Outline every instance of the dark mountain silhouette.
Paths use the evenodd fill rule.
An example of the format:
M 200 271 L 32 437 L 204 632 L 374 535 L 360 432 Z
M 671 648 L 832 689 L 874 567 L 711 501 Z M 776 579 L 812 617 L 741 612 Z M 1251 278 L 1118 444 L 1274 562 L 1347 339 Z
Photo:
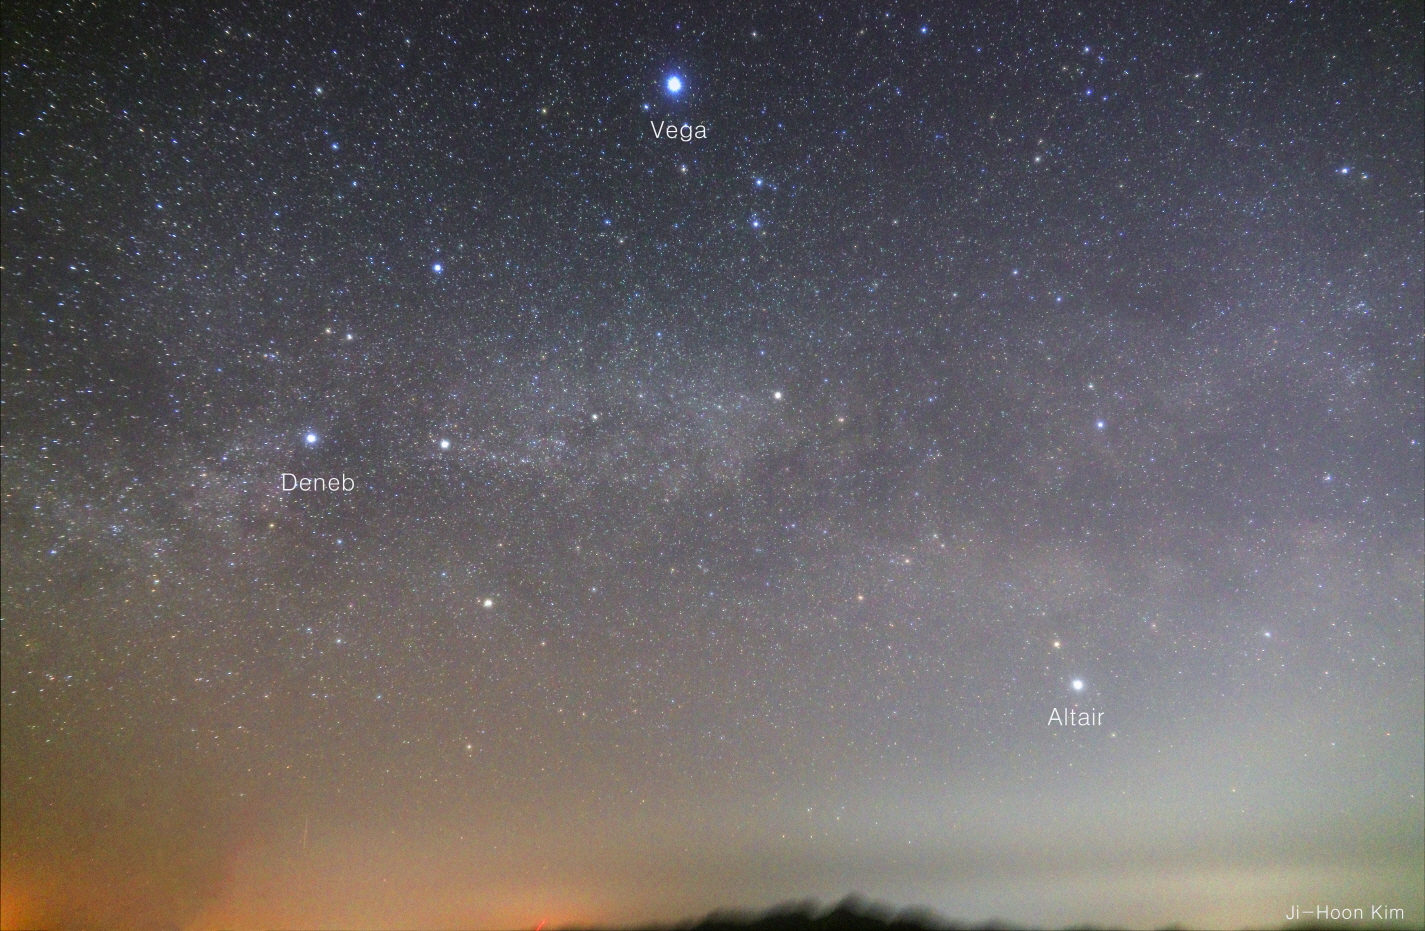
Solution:
M 783 903 L 761 912 L 746 910 L 718 910 L 701 918 L 666 926 L 645 927 L 639 931 L 1031 931 L 1020 926 L 996 920 L 974 925 L 949 920 L 926 908 L 898 908 L 870 901 L 854 894 L 827 908 L 813 900 Z M 1084 927 L 1077 931 L 1091 931 Z
M 826 908 L 811 900 L 781 904 L 761 913 L 738 911 L 717 911 L 697 921 L 678 925 L 678 931 L 956 931 L 967 926 L 950 921 L 925 908 L 898 909 L 851 895 L 834 906 Z M 1006 923 L 992 922 L 979 927 L 987 931 L 1008 930 L 1012 927 Z

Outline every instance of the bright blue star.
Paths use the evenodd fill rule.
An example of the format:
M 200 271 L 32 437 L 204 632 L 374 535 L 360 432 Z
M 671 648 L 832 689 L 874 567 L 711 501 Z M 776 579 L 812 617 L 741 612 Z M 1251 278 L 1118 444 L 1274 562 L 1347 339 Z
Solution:
M 438 275 L 443 273 L 443 265 L 440 263 L 434 263 L 432 266 L 432 271 Z
M 308 445 L 314 445 L 318 442 L 319 438 L 316 433 L 309 433 L 305 436 L 305 440 Z
M 683 82 L 679 76 L 673 75 L 668 78 L 666 82 L 666 88 L 670 93 L 675 95 L 681 92 L 683 88 Z

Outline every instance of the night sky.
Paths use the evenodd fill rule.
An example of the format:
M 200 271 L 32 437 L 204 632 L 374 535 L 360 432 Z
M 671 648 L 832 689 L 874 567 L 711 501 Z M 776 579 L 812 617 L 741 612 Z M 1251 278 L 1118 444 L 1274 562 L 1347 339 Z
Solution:
M 1280 926 L 1291 906 L 1425 909 L 1425 438 L 1422 25 L 1416 4 L 630 4 L 510 7 L 350 1 L 305 4 L 5 3 L 3 18 L 3 921 L 5 928 L 504 928 L 659 921 L 850 892 L 963 920 Z M 1056 712 L 1102 714 L 1094 726 L 1048 724 Z M 332 477 L 335 490 L 283 490 L 300 479 Z

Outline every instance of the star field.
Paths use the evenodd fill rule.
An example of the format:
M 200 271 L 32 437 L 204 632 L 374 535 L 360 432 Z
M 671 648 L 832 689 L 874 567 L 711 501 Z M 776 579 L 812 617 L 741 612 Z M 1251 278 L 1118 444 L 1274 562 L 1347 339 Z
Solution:
M 1421 23 L 1390 5 L 914 7 L 905 4 L 507 7 L 258 3 L 196 9 L 71 4 L 8 10 L 4 59 L 3 926 L 8 927 L 497 927 L 673 921 L 712 909 L 860 893 L 965 921 L 1274 927 L 1292 904 L 1425 906 L 1425 569 Z M 1104 713 L 1102 726 L 1046 726 L 1067 708 Z

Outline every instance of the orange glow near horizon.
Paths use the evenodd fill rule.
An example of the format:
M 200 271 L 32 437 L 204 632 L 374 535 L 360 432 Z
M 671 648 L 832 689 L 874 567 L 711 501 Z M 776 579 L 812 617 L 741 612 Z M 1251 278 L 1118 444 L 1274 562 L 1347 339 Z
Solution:
M 31 926 L 37 919 L 32 912 L 33 906 L 28 897 L 15 881 L 6 875 L 0 874 L 0 931 L 17 931 Z

